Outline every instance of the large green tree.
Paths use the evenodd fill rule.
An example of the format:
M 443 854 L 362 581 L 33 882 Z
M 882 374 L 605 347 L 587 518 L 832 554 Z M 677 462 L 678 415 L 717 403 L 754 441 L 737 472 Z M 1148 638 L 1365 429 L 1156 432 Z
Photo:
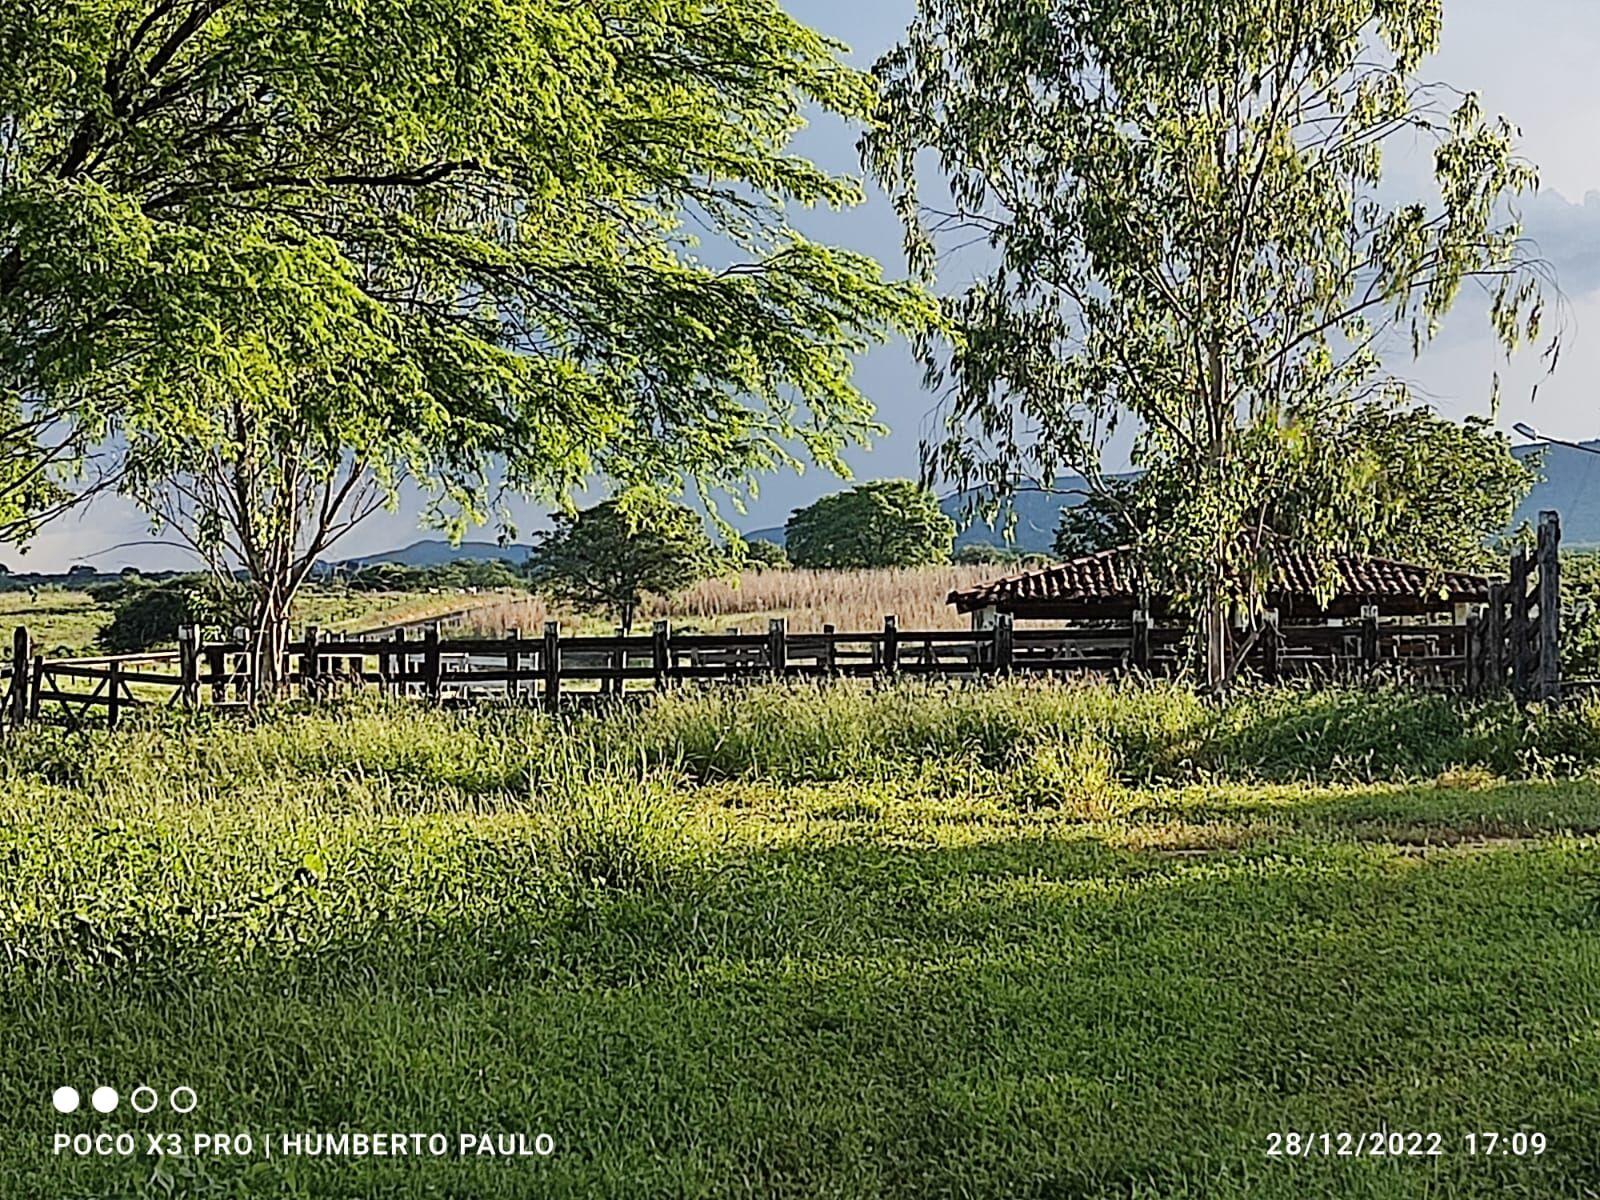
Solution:
M 1512 454 L 1509 439 L 1479 416 L 1453 422 L 1424 406 L 1403 409 L 1377 404 L 1360 405 L 1345 428 L 1324 442 L 1323 451 L 1338 456 L 1357 482 L 1364 504 L 1372 506 L 1372 551 L 1382 556 L 1446 570 L 1491 569 L 1504 562 L 1502 542 L 1509 533 L 1516 509 L 1537 480 L 1534 466 Z M 1064 559 L 1124 545 L 1139 550 L 1158 540 L 1162 529 L 1172 522 L 1182 496 L 1166 474 L 1109 477 L 1080 503 L 1062 510 L 1053 546 Z M 1293 540 L 1298 529 L 1318 516 L 1305 510 L 1321 498 L 1289 490 L 1263 492 L 1253 523 L 1281 539 Z
M 553 529 L 537 537 L 528 572 L 536 590 L 584 610 L 605 612 L 617 620 L 625 633 L 630 632 L 640 601 L 648 594 L 670 596 L 712 574 L 723 564 L 697 513 L 646 492 L 612 499 L 573 514 L 556 513 Z
M 756 474 L 806 457 L 833 467 L 841 449 L 875 431 L 871 407 L 849 380 L 853 354 L 892 329 L 919 328 L 931 314 L 913 288 L 886 283 L 869 259 L 809 242 L 787 223 L 786 206 L 854 204 L 860 190 L 787 151 L 806 108 L 870 122 L 875 87 L 840 61 L 839 47 L 787 17 L 774 1 L 444 0 L 368 0 L 355 7 L 288 0 L 66 0 L 0 11 L 0 387 L 127 449 L 126 490 L 212 558 L 219 573 L 242 564 L 256 581 L 259 661 L 270 675 L 281 654 L 290 600 L 318 557 L 362 515 L 396 502 L 408 482 L 428 493 L 431 519 L 453 530 L 503 515 L 505 489 L 553 499 L 598 474 L 629 486 L 739 493 Z
M 1384 514 L 1360 467 L 1335 451 L 1358 406 L 1380 397 L 1404 409 L 1405 387 L 1384 368 L 1385 352 L 1422 350 L 1465 283 L 1483 285 L 1495 332 L 1508 349 L 1540 335 L 1538 280 L 1523 261 L 1505 200 L 1535 185 L 1534 170 L 1515 156 L 1511 126 L 1484 118 L 1475 97 L 1422 82 L 1419 70 L 1439 44 L 1443 0 L 1197 0 L 1182 5 L 1096 0 L 921 0 L 905 41 L 878 64 L 886 88 L 881 123 L 864 141 L 864 156 L 900 206 L 914 262 L 931 271 L 946 237 L 988 242 L 994 268 L 948 306 L 962 339 L 932 366 L 948 385 L 948 429 L 935 465 L 962 484 L 987 483 L 997 499 L 1021 482 L 1075 471 L 1099 487 L 1102 451 L 1118 422 L 1134 427 L 1133 460 L 1176 498 L 1168 521 L 1153 532 L 1152 556 L 1171 568 L 1204 621 L 1208 682 L 1224 683 L 1238 657 L 1229 609 L 1257 617 L 1275 536 L 1260 518 L 1269 494 L 1293 493 L 1304 521 L 1293 531 L 1300 548 L 1330 561 L 1334 549 L 1369 549 L 1383 536 Z M 1428 202 L 1392 203 L 1381 186 L 1387 147 L 1419 140 L 1431 147 L 1437 194 Z M 919 200 L 916 169 L 931 150 L 943 173 L 949 203 Z
M 800 568 L 834 568 L 912 567 L 949 562 L 956 525 L 941 509 L 937 497 L 925 487 L 906 479 L 869 482 L 820 499 L 792 514 L 786 525 L 785 542 L 791 562 Z

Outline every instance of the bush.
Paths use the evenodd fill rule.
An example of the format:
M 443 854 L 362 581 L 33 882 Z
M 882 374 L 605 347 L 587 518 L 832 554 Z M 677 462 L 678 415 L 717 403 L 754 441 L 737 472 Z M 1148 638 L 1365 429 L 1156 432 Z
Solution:
M 249 621 L 251 589 L 246 584 L 199 574 L 179 577 L 154 584 L 131 578 L 110 586 L 117 588 L 113 618 L 99 636 L 100 644 L 111 653 L 135 653 L 174 643 L 180 626 L 193 625 L 226 630 Z

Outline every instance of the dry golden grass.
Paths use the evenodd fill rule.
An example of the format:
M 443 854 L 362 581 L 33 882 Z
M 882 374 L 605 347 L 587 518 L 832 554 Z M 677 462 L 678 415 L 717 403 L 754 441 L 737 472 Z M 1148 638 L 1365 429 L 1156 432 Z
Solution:
M 948 592 L 1000 577 L 1009 569 L 1000 565 L 830 571 L 804 570 L 746 571 L 735 577 L 703 581 L 675 599 L 652 597 L 642 606 L 641 621 L 666 618 L 679 628 L 710 632 L 763 630 L 769 617 L 785 617 L 792 632 L 817 632 L 827 623 L 845 632 L 880 628 L 885 615 L 894 614 L 903 629 L 965 629 L 971 622 L 945 602 Z M 493 636 L 512 628 L 533 632 L 553 618 L 575 632 L 606 632 L 604 620 L 580 617 L 537 596 L 485 605 L 470 624 L 475 632 Z

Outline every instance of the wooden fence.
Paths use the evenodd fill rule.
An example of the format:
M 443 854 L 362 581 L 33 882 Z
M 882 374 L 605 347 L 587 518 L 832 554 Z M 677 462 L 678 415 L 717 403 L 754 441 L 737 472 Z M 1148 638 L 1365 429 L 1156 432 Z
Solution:
M 699 682 L 777 678 L 894 677 L 971 679 L 1004 675 L 1182 675 L 1189 660 L 1190 628 L 1138 619 L 1121 627 L 1019 628 L 1003 616 L 993 629 L 901 631 L 892 615 L 875 631 L 792 634 L 776 619 L 764 633 L 678 634 L 664 622 L 637 636 L 563 636 L 554 622 L 539 637 L 447 638 L 430 628 L 419 639 L 402 629 L 385 636 L 328 635 L 312 627 L 288 649 L 278 675 L 291 693 L 315 699 L 367 688 L 442 702 L 499 697 L 554 709 L 562 704 Z M 138 707 L 244 707 L 253 702 L 253 651 L 243 640 L 201 641 L 194 630 L 182 630 L 177 651 L 65 660 L 33 655 L 25 628 L 16 631 L 4 715 L 9 728 L 33 721 L 115 723 Z M 1342 625 L 1267 625 L 1249 652 L 1247 669 L 1269 680 L 1399 677 L 1423 686 L 1460 689 L 1468 678 L 1468 628 L 1454 625 L 1387 625 L 1370 612 L 1360 622 Z
M 369 687 L 440 702 L 500 696 L 554 710 L 564 702 L 662 689 L 689 682 L 768 678 L 897 677 L 979 678 L 1013 674 L 1182 675 L 1190 661 L 1192 631 L 1186 623 L 1158 624 L 1137 613 L 1131 622 L 1062 628 L 1019 628 L 1005 615 L 990 629 L 907 631 L 890 615 L 873 631 L 790 634 L 782 620 L 772 620 L 764 633 L 680 634 L 658 621 L 648 635 L 564 637 L 554 622 L 537 638 L 444 638 L 436 625 L 415 638 L 404 628 L 364 635 L 327 635 L 313 627 L 289 647 L 277 675 L 291 693 L 318 698 Z M 1535 553 L 1515 553 L 1508 582 L 1493 586 L 1488 603 L 1462 624 L 1385 623 L 1371 607 L 1356 622 L 1288 623 L 1271 614 L 1246 652 L 1245 670 L 1271 681 L 1308 677 L 1325 680 L 1384 679 L 1473 694 L 1511 693 L 1521 699 L 1555 703 L 1563 694 L 1559 661 L 1559 521 L 1555 513 L 1542 513 Z M 4 671 L 3 724 L 13 729 L 32 721 L 117 723 L 131 709 L 159 705 L 187 708 L 247 706 L 253 702 L 253 648 L 242 640 L 203 641 L 197 629 L 181 629 L 177 651 L 66 660 L 35 655 L 26 628 L 15 630 L 12 662 Z

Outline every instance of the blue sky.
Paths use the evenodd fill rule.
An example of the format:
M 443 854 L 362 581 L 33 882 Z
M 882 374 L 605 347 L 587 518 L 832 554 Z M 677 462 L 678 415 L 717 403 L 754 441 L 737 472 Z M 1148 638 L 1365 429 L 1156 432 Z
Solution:
M 1573 438 L 1600 437 L 1600 347 L 1594 343 L 1600 332 L 1600 93 L 1593 76 L 1600 57 L 1600 0 L 1446 0 L 1444 46 L 1424 74 L 1479 93 L 1488 112 L 1506 114 L 1522 131 L 1522 152 L 1541 168 L 1542 192 L 1524 205 L 1525 226 L 1555 270 L 1565 297 L 1561 368 L 1549 379 L 1532 355 L 1505 365 L 1474 312 L 1454 318 L 1442 341 L 1416 363 L 1404 363 L 1403 372 L 1440 410 L 1455 417 L 1485 410 L 1495 370 L 1502 378 L 1501 424 L 1527 420 L 1551 435 Z M 915 475 L 917 440 L 927 429 L 934 398 L 921 391 L 920 370 L 903 344 L 872 351 L 858 363 L 857 378 L 892 433 L 871 450 L 850 456 L 857 478 Z M 59 570 L 81 560 L 112 569 L 130 561 L 151 566 L 182 566 L 183 554 L 144 545 L 109 551 L 105 548 L 150 537 L 144 517 L 112 498 L 47 529 L 13 569 Z M 896 40 L 913 11 L 913 0 L 787 0 L 797 17 L 849 44 L 856 64 L 866 67 Z M 893 273 L 903 273 L 899 226 L 882 195 L 873 194 L 862 207 L 842 213 L 806 213 L 796 221 L 811 236 L 875 255 Z M 781 524 L 792 508 L 840 486 L 836 478 L 814 471 L 768 480 L 744 527 Z M 859 176 L 854 130 L 824 119 L 804 132 L 798 149 L 832 169 Z M 414 507 L 395 516 L 375 518 L 340 543 L 339 556 L 374 552 L 430 535 L 418 528 Z M 1400 179 L 1425 179 L 1426 159 L 1391 159 L 1391 171 Z

